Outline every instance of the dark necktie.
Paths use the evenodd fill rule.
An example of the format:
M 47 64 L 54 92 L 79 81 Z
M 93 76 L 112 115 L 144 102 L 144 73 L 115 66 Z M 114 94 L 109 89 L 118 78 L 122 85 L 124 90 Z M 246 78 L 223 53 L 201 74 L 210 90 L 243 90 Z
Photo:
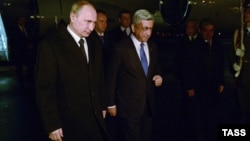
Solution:
M 24 35 L 27 36 L 28 36 L 28 35 L 24 26 L 21 26 L 21 30 Z
M 144 71 L 147 76 L 148 68 L 148 64 L 146 56 L 144 49 L 144 44 L 142 43 L 140 44 L 141 48 L 140 46 L 140 51 L 141 63 Z
M 193 41 L 195 39 L 194 36 L 191 36 L 191 41 Z
M 83 54 L 87 61 L 88 62 L 87 56 L 85 52 L 84 44 L 84 40 L 82 38 L 79 40 L 80 48 L 81 49 Z
M 123 31 L 126 36 L 129 36 L 130 34 L 129 28 L 125 28 L 124 31 Z
M 126 35 L 127 37 L 127 34 L 126 29 L 127 31 L 126 27 L 123 31 L 124 35 Z
M 104 43 L 104 36 L 99 36 L 99 37 L 101 41 L 103 45 Z
M 189 36 L 189 41 L 193 41 L 195 39 L 194 36 Z

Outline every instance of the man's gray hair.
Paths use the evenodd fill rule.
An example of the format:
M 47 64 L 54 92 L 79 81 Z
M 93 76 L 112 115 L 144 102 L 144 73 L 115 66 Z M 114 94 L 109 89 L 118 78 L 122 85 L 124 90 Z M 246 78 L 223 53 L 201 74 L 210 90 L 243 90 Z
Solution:
M 143 20 L 153 20 L 154 22 L 154 17 L 149 11 L 144 9 L 139 9 L 141 10 L 138 10 L 134 13 L 133 18 L 133 24 L 135 24 L 135 25 L 140 23 L 142 19 Z

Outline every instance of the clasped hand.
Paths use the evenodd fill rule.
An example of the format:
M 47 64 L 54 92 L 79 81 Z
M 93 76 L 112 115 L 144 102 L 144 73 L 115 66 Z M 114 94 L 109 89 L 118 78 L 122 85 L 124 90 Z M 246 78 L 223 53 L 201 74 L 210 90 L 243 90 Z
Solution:
M 161 76 L 159 75 L 155 75 L 152 80 L 153 80 L 156 87 L 160 87 L 162 84 L 163 80 Z
M 49 138 L 53 141 L 64 141 L 62 140 L 63 134 L 62 128 L 60 128 L 54 131 L 49 134 Z

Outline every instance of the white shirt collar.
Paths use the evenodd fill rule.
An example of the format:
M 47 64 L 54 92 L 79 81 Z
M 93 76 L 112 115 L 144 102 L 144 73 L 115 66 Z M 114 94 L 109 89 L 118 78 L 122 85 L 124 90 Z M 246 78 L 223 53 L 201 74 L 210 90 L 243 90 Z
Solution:
M 141 42 L 132 34 L 131 33 L 131 38 L 136 47 L 139 46 L 140 48 L 140 44 L 143 42 Z M 145 41 L 144 44 L 146 44 Z
M 136 51 L 139 57 L 140 57 L 140 46 L 141 48 L 140 44 L 143 43 L 144 45 L 144 50 L 148 61 L 148 65 L 150 62 L 149 55 L 149 51 L 147 42 L 142 42 L 137 39 L 132 33 L 130 36 L 135 46 Z
M 121 27 L 120 25 L 120 28 L 123 32 L 126 28 L 122 26 Z
M 75 41 L 78 45 L 80 48 L 80 45 L 79 41 L 81 38 L 79 36 L 70 29 L 69 24 L 67 27 L 68 32 L 72 35 L 72 36 Z M 88 45 L 85 38 L 82 38 L 84 41 L 84 48 L 87 59 L 87 62 L 89 62 L 88 46 Z
M 246 28 L 249 33 L 250 31 L 250 27 L 248 27 Z
M 96 31 L 97 35 L 102 36 L 104 36 L 104 33 L 100 33 L 95 30 L 95 33 Z
M 120 26 L 120 27 L 123 32 L 126 28 L 126 32 L 128 36 L 130 35 L 131 31 L 130 27 L 125 28 L 125 27 Z
M 72 35 L 72 36 L 76 43 L 80 46 L 79 41 L 81 39 L 77 34 L 70 29 L 69 24 L 67 27 L 68 32 Z M 86 43 L 86 39 L 85 38 L 81 38 L 84 40 L 84 43 Z

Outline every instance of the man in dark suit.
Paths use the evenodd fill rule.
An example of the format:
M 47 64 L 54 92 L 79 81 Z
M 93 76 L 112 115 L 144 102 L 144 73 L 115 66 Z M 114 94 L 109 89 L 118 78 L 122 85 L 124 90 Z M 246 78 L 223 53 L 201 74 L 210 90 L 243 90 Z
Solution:
M 111 54 L 110 53 L 113 46 L 113 42 L 111 37 L 107 34 L 106 30 L 108 25 L 108 18 L 106 12 L 102 10 L 98 9 L 97 10 L 97 20 L 95 26 L 95 30 L 91 33 L 90 37 L 91 35 L 97 42 L 101 44 L 100 46 L 102 47 L 103 54 L 104 70 L 105 74 L 106 74 L 108 67 L 108 61 Z M 106 118 L 107 127 L 110 134 L 114 141 L 116 140 L 117 136 L 117 129 L 116 118 L 109 115 L 107 115 Z
M 98 9 L 97 12 L 97 20 L 95 25 L 95 29 L 91 34 L 92 37 L 96 39 L 99 44 L 100 42 L 103 51 L 103 55 L 104 61 L 103 59 L 104 65 L 106 67 L 107 62 L 110 55 L 110 51 L 112 47 L 113 43 L 112 39 L 108 34 L 107 36 L 106 30 L 108 25 L 107 24 L 108 18 L 106 13 L 102 10 Z
M 119 22 L 119 26 L 116 27 L 110 30 L 108 33 L 112 38 L 113 40 L 117 42 L 118 41 L 124 38 L 130 37 L 129 36 L 131 33 L 131 15 L 129 11 L 127 10 L 121 10 L 119 13 L 119 20 L 118 18 Z
M 51 140 L 60 141 L 88 140 L 91 141 L 108 141 L 109 137 L 105 125 L 104 119 L 106 106 L 104 92 L 104 79 L 102 57 L 102 51 L 100 46 L 93 39 L 88 37 L 90 33 L 94 30 L 96 19 L 96 11 L 93 5 L 86 1 L 77 1 L 72 6 L 70 14 L 70 22 L 67 28 L 60 30 L 56 33 L 47 37 L 40 43 L 36 67 L 36 93 L 38 105 L 45 131 Z
M 199 24 L 198 20 L 192 19 L 188 19 L 185 25 L 185 33 L 183 37 L 179 39 L 181 40 L 177 42 L 178 48 L 177 47 L 177 52 L 175 56 L 175 62 L 176 60 L 175 67 L 175 75 L 178 77 L 176 78 L 182 79 L 181 77 L 181 73 L 182 69 L 183 61 L 185 58 L 184 56 L 186 55 L 188 49 L 192 47 L 197 40 L 200 35 L 199 34 Z
M 26 23 L 27 23 L 26 18 L 23 16 L 19 16 L 17 19 L 15 26 L 11 29 L 10 38 L 11 58 L 12 56 L 15 66 L 17 79 L 19 83 L 23 88 L 23 86 L 27 86 L 28 83 L 31 83 L 31 81 L 33 74 L 33 65 L 34 60 L 33 56 L 35 55 L 34 48 L 34 40 L 32 39 L 32 35 Z M 27 71 L 25 71 L 25 67 L 27 67 Z
M 183 71 L 182 69 L 184 86 L 188 96 L 189 104 L 192 108 L 193 116 L 193 123 L 189 125 L 195 130 L 189 135 L 189 140 L 198 140 L 211 141 L 216 140 L 216 127 L 218 116 L 219 110 L 220 96 L 224 89 L 224 57 L 223 48 L 219 41 L 214 37 L 215 28 L 215 24 L 209 19 L 203 19 L 200 24 L 200 31 L 201 37 L 194 43 L 192 47 L 188 49 L 183 64 Z
M 188 19 L 185 24 L 185 33 L 183 37 L 177 42 L 178 47 L 175 56 L 174 71 L 175 76 L 176 76 L 180 83 L 181 89 L 181 101 L 182 99 L 181 108 L 182 115 L 181 117 L 184 124 L 181 124 L 182 128 L 180 128 L 183 134 L 188 136 L 194 131 L 193 121 L 195 121 L 195 119 L 193 118 L 196 113 L 193 106 L 192 95 L 189 96 L 186 90 L 182 89 L 184 88 L 182 72 L 186 71 L 183 67 L 183 62 L 185 61 L 187 53 L 188 52 L 193 48 L 200 37 L 199 30 L 199 21 L 195 19 Z M 183 136 L 185 139 L 186 137 Z M 192 140 L 191 138 L 188 139 Z
M 152 42 L 147 40 L 151 37 L 154 22 L 154 18 L 152 14 L 146 10 L 139 10 L 135 12 L 133 18 L 132 29 L 133 33 L 130 37 L 122 40 L 114 46 L 114 52 L 111 59 L 107 77 L 108 103 L 108 111 L 111 116 L 117 116 L 119 124 L 121 127 L 121 132 L 123 133 L 123 137 L 120 137 L 119 140 L 132 141 L 147 141 L 152 139 L 151 136 L 151 122 L 153 113 L 154 101 L 155 92 L 154 91 L 155 87 L 159 87 L 162 83 L 162 79 L 158 64 L 157 63 L 157 54 L 156 45 Z

